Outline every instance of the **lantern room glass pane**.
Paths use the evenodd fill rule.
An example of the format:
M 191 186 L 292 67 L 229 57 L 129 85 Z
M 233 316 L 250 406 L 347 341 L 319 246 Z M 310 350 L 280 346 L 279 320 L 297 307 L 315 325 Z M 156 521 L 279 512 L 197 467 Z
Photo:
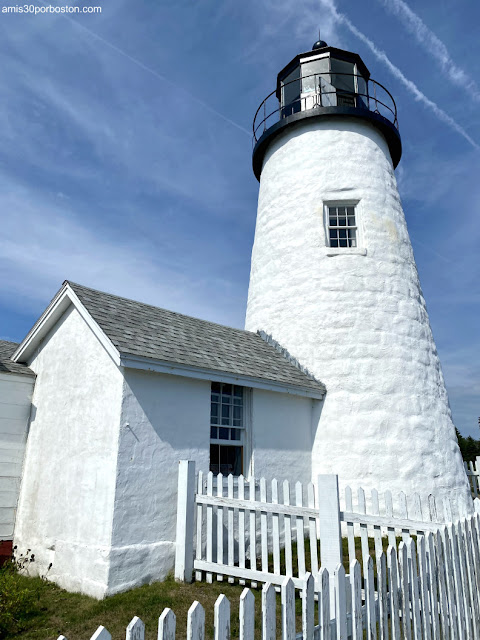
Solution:
M 300 111 L 300 68 L 298 65 L 293 71 L 282 80 L 282 89 L 281 93 L 282 103 L 282 108 L 281 112 L 283 117 L 287 116 Z
M 361 75 L 357 75 L 356 80 L 357 82 L 357 94 L 358 92 L 357 101 L 357 106 L 359 107 L 368 108 L 368 104 L 367 85 L 365 78 Z M 358 68 L 356 70 L 357 74 L 359 73 Z
M 344 92 L 355 93 L 355 67 L 354 63 L 341 60 L 331 57 L 332 85 L 338 90 Z
M 320 59 L 309 62 L 305 62 L 301 64 L 302 74 L 302 92 L 305 93 L 318 92 L 319 87 L 320 76 L 329 81 L 329 61 L 328 56 Z

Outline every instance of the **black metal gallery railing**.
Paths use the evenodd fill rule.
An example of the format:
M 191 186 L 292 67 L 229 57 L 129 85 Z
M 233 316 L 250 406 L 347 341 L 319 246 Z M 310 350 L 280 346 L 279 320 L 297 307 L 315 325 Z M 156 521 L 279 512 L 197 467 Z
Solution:
M 394 99 L 390 93 L 384 86 L 372 79 L 366 80 L 358 74 L 336 73 L 325 72 L 302 77 L 283 84 L 280 90 L 284 96 L 288 92 L 294 93 L 297 88 L 300 95 L 292 100 L 278 100 L 276 90 L 269 94 L 260 105 L 255 115 L 253 123 L 253 141 L 254 145 L 267 129 L 277 122 L 295 113 L 307 111 L 321 107 L 350 107 L 367 110 L 384 117 L 398 129 L 397 109 Z M 354 91 L 342 87 L 342 83 L 344 87 L 351 83 L 358 88 Z

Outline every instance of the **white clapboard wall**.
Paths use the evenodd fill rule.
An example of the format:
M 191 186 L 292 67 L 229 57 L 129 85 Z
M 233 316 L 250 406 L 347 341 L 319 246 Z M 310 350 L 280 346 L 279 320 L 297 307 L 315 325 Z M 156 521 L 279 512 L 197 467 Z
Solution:
M 33 376 L 21 375 L 0 372 L 0 540 L 7 540 L 12 539 L 24 456 L 27 431 L 34 381 Z
M 338 565 L 330 575 L 326 568 L 321 568 L 316 579 L 309 571 L 304 575 L 300 594 L 292 578 L 284 578 L 279 595 L 273 584 L 267 583 L 255 592 L 244 587 L 239 604 L 239 640 L 255 640 L 255 620 L 261 621 L 261 630 L 256 635 L 263 640 L 346 640 L 401 640 L 477 640 L 480 636 L 480 515 L 476 514 L 425 533 L 391 544 L 374 559 L 369 555 L 363 566 L 355 559 L 349 564 L 347 575 L 343 565 Z M 159 619 L 158 629 L 145 630 L 143 622 L 136 616 L 126 629 L 126 640 L 175 640 L 177 621 L 172 609 L 165 609 Z M 214 608 L 214 640 L 231 640 L 231 606 L 225 595 L 219 595 Z M 205 612 L 199 602 L 194 602 L 188 611 L 187 624 L 187 640 L 205 640 Z M 101 625 L 90 640 L 112 640 L 109 631 Z M 278 597 L 281 603 L 280 612 L 277 608 Z M 296 603 L 302 614 L 296 614 Z

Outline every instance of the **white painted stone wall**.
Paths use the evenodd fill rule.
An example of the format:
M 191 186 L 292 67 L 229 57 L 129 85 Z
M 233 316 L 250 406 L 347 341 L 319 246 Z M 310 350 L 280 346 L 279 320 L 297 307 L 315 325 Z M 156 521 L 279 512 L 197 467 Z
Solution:
M 112 540 L 111 569 L 108 594 L 121 591 L 142 583 L 163 579 L 174 565 L 178 463 L 182 459 L 196 460 L 197 470 L 208 471 L 209 462 L 210 412 L 210 382 L 171 375 L 126 369 L 123 396 L 116 483 L 116 493 Z
M 12 540 L 21 478 L 32 396 L 35 379 L 32 375 L 5 373 L 1 372 L 0 377 L 0 540 Z
M 320 401 L 307 398 L 257 389 L 253 389 L 252 398 L 252 438 L 253 442 L 252 471 L 256 478 L 264 477 L 269 480 L 276 478 L 280 481 L 287 479 L 294 483 L 298 481 L 308 483 L 311 478 L 311 454 L 321 403 Z
M 399 491 L 456 495 L 465 500 L 469 491 L 454 430 L 442 373 L 430 326 L 387 144 L 381 134 L 372 126 L 355 119 L 341 119 L 311 120 L 285 131 L 269 148 L 262 171 L 246 321 L 246 329 L 267 331 L 327 386 L 327 393 L 312 452 L 312 477 L 320 473 L 339 473 L 341 484 Z M 357 210 L 360 228 L 360 245 L 366 249 L 366 255 L 327 255 L 323 210 L 323 202 L 358 200 Z
M 18 510 L 14 541 L 21 553 L 30 548 L 36 559 L 32 568 L 42 574 L 52 561 L 49 577 L 66 589 L 85 593 L 97 597 L 103 597 L 108 585 L 120 418 L 123 376 L 76 310 L 71 306 L 46 338 L 30 365 L 37 376 L 33 400 L 33 409 Z
M 112 541 L 111 563 L 108 594 L 112 594 L 140 584 L 163 579 L 173 567 L 175 550 L 178 462 L 183 459 L 195 460 L 197 471 L 209 472 L 211 381 L 126 369 L 123 395 Z M 256 389 L 251 394 L 251 430 L 249 436 L 253 443 L 252 469 L 256 476 L 287 478 L 308 481 L 310 477 L 312 436 L 312 399 Z M 292 445 L 293 433 L 296 441 Z

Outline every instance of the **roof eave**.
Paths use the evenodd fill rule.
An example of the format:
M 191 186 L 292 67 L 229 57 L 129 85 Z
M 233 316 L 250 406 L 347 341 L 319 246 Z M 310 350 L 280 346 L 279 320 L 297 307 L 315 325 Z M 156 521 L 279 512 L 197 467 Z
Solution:
M 322 400 L 327 390 L 320 383 L 317 389 L 290 384 L 234 373 L 192 366 L 161 360 L 125 353 L 120 353 L 120 365 L 128 368 L 206 380 L 211 381 L 242 385 L 265 390 Z
M 12 361 L 20 363 L 26 363 L 31 361 L 37 349 L 45 337 L 55 325 L 68 308 L 72 303 L 96 336 L 109 354 L 114 362 L 118 365 L 120 364 L 120 356 L 119 352 L 82 303 L 67 281 L 65 281 L 59 291 L 37 321 L 11 357 Z

